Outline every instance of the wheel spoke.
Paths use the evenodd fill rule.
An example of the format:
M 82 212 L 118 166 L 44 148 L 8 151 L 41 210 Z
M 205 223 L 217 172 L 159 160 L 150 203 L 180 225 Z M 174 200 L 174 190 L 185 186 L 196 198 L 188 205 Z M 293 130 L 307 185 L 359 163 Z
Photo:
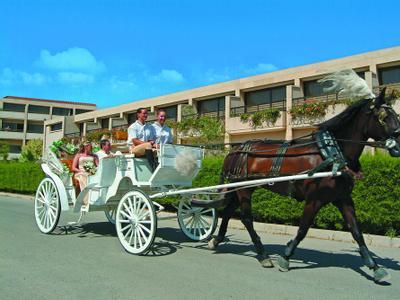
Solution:
M 129 238 L 129 245 L 131 245 L 133 235 L 134 231 L 135 230 L 132 230 Z
M 203 211 L 202 209 L 201 214 L 205 214 L 209 212 L 212 212 L 213 210 L 213 208 L 209 208 L 204 210 Z
M 185 228 L 188 228 L 189 224 L 193 222 L 193 217 L 190 219 L 184 224 Z
M 130 227 L 128 231 L 124 234 L 124 235 L 125 240 L 126 238 L 130 233 L 132 230 L 132 226 L 128 226 Z
M 142 239 L 140 230 L 136 229 L 136 231 L 138 235 L 138 237 L 140 248 L 142 248 L 143 244 L 142 243 Z
M 151 220 L 139 220 L 138 223 L 143 224 L 151 224 L 152 223 Z
M 130 217 L 125 211 L 121 210 L 120 213 L 124 215 L 127 219 L 131 219 L 131 215 Z
M 131 213 L 131 216 L 134 211 L 134 207 L 132 205 L 132 199 L 130 197 L 126 200 L 128 200 L 128 202 L 130 209 L 130 215 Z
M 124 207 L 126 212 L 128 213 L 131 218 L 132 216 L 132 212 L 125 203 L 123 203 L 123 207 Z M 125 211 L 120 211 L 123 212 Z
M 134 234 L 134 248 L 137 248 L 137 232 L 135 229 Z
M 122 223 L 130 223 L 130 221 L 125 219 L 123 219 L 118 222 Z
M 142 236 L 144 241 L 144 243 L 148 243 L 147 242 L 149 238 L 150 237 L 146 235 L 141 228 L 142 227 L 138 227 L 138 230 Z
M 138 216 L 138 219 L 141 220 L 145 220 L 148 215 L 149 217 L 150 213 L 151 212 L 147 211 L 142 215 Z
M 151 230 L 149 229 L 145 226 L 141 224 L 138 224 L 140 228 L 144 230 L 149 234 L 151 234 Z
M 130 227 L 132 226 L 128 225 L 124 227 L 121 226 L 121 232 L 122 232 L 128 229 L 128 228 L 132 228 Z

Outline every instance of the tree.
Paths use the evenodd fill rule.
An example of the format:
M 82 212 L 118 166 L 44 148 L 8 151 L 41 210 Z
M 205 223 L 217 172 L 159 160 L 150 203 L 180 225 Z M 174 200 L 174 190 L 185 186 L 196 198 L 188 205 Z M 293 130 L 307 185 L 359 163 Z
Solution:
M 0 146 L 0 159 L 5 160 L 7 160 L 9 155 L 10 147 L 8 144 L 1 143 Z
M 40 158 L 42 154 L 42 150 L 43 144 L 42 140 L 36 139 L 34 140 L 29 140 L 27 144 L 22 147 L 21 156 L 20 160 L 24 162 L 27 161 L 38 161 Z

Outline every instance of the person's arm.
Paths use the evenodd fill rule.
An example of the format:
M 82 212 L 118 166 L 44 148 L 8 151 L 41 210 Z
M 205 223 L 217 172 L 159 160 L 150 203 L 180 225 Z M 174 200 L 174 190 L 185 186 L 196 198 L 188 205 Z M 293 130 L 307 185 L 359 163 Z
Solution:
M 97 168 L 99 165 L 99 159 L 97 155 L 95 154 L 93 154 L 94 158 L 94 162 Z
M 78 173 L 82 171 L 79 168 L 79 160 L 80 154 L 76 154 L 73 160 L 72 166 L 72 170 L 74 173 Z

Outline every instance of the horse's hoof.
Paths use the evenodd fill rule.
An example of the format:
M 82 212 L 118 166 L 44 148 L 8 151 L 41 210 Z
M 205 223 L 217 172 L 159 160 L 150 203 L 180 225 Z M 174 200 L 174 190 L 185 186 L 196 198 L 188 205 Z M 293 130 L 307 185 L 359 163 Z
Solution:
M 279 256 L 277 260 L 279 269 L 281 272 L 285 272 L 289 271 L 289 259 L 287 259 L 281 256 Z
M 391 277 L 389 273 L 384 269 L 381 267 L 380 267 L 375 270 L 374 271 L 374 280 L 376 283 L 387 282 Z
M 273 262 L 272 261 L 268 256 L 267 258 L 263 258 L 259 259 L 259 261 L 262 267 L 265 268 L 273 268 L 274 266 Z
M 216 239 L 214 238 L 212 238 L 208 243 L 208 249 L 213 250 L 214 250 L 218 247 L 218 243 Z

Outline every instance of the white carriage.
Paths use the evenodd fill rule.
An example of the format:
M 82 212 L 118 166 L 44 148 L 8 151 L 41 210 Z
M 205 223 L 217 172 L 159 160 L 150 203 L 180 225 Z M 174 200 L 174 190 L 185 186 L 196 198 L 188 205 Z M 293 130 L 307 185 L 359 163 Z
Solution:
M 177 215 L 179 225 L 185 235 L 191 239 L 198 241 L 207 239 L 215 230 L 217 223 L 216 211 L 211 208 L 192 207 L 191 202 L 192 193 L 184 193 L 180 196 L 177 188 L 190 187 L 201 166 L 204 154 L 203 149 L 178 145 L 161 145 L 158 154 L 158 167 L 152 172 L 146 159 L 137 158 L 132 155 L 121 155 L 101 159 L 96 174 L 90 177 L 87 187 L 76 197 L 72 179 L 63 169 L 61 162 L 51 153 L 46 161 L 42 164 L 42 168 L 46 175 L 38 187 L 35 198 L 35 218 L 40 231 L 44 233 L 51 233 L 59 223 L 61 212 L 71 210 L 82 215 L 87 211 L 104 211 L 109 221 L 115 225 L 118 237 L 125 250 L 133 254 L 142 254 L 148 251 L 154 240 L 157 228 L 157 220 L 168 217 L 156 217 L 163 210 L 163 206 L 152 200 L 173 193 L 180 198 Z M 86 195 L 89 200 L 89 205 L 82 210 L 82 201 Z M 179 164 L 189 164 L 180 169 Z

